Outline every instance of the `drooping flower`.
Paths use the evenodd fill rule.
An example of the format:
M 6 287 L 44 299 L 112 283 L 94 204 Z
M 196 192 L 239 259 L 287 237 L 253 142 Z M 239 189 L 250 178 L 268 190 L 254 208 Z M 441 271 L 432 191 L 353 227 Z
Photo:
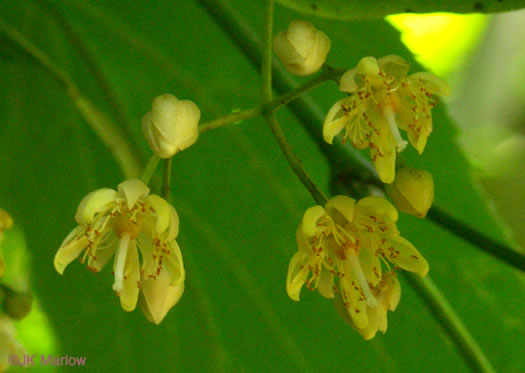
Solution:
M 27 353 L 24 348 L 16 339 L 16 331 L 12 321 L 6 314 L 0 314 L 0 372 L 7 370 L 9 366 L 18 363 L 23 363 L 24 357 Z
M 149 194 L 149 188 L 139 179 L 132 179 L 119 184 L 118 191 L 111 189 L 100 189 L 90 193 L 80 202 L 75 217 L 78 225 L 64 240 L 55 257 L 54 264 L 57 271 L 62 274 L 66 266 L 78 257 L 84 251 L 81 261 L 87 260 L 88 269 L 98 273 L 115 254 L 113 269 L 114 275 L 113 289 L 119 295 L 122 308 L 127 311 L 135 309 L 142 282 L 163 278 L 162 282 L 165 292 L 178 292 L 180 299 L 184 286 L 185 272 L 181 252 L 176 240 L 179 228 L 179 219 L 174 207 L 157 195 Z M 148 286 L 142 290 L 148 293 L 152 287 Z M 163 292 L 157 290 L 158 296 L 162 296 Z M 164 281 L 167 275 L 171 281 Z
M 5 210 L 0 208 L 0 244 L 3 239 L 4 231 L 11 228 L 13 224 L 13 221 L 11 217 Z M 1 251 L 0 252 L 0 276 L 1 278 L 4 274 L 5 270 L 5 265 Z
M 403 212 L 414 215 L 421 218 L 425 217 L 433 202 L 434 198 L 434 185 L 432 176 L 428 171 L 415 169 L 408 167 L 403 167 L 397 171 L 397 175 L 393 183 L 385 185 L 385 190 L 387 194 L 398 209 Z
M 409 141 L 420 154 L 424 151 L 428 136 L 432 130 L 431 109 L 437 104 L 432 95 L 449 95 L 448 85 L 435 75 L 425 72 L 416 73 L 408 76 L 409 63 L 398 56 L 390 55 L 377 60 L 373 57 L 364 57 L 354 69 L 348 71 L 341 77 L 339 89 L 350 95 L 336 102 L 328 113 L 323 126 L 323 134 L 325 141 L 331 144 L 334 137 L 343 131 L 343 140 L 347 139 L 355 146 L 361 149 L 370 148 L 371 158 L 383 183 L 390 183 L 394 180 L 396 153 L 405 149 L 407 143 L 401 136 L 400 129 L 407 132 Z
M 358 329 L 366 329 L 371 318 L 379 320 L 382 314 L 377 307 L 383 307 L 382 294 L 391 288 L 385 286 L 384 280 L 390 276 L 389 272 L 396 268 L 407 270 L 425 276 L 428 271 L 428 263 L 410 242 L 401 237 L 396 225 L 398 214 L 395 208 L 384 198 L 373 196 L 367 197 L 357 202 L 348 196 L 336 196 L 327 202 L 325 206 L 315 206 L 307 210 L 297 231 L 298 252 L 292 257 L 288 270 L 287 283 L 287 294 L 294 300 L 299 301 L 300 291 L 305 283 L 310 290 L 318 289 L 325 298 L 341 297 L 341 303 L 348 314 L 352 324 Z M 387 272 L 383 273 L 382 265 L 386 266 Z M 376 327 L 371 325 L 371 331 Z
M 295 20 L 290 23 L 287 29 L 276 34 L 273 40 L 273 48 L 275 53 L 288 71 L 294 74 L 302 76 L 311 75 L 320 69 L 325 61 L 331 45 L 330 40 L 326 34 L 316 28 L 309 22 L 301 20 Z
M 200 119 L 200 111 L 198 107 L 194 102 L 187 100 L 179 100 L 174 96 L 170 94 L 163 94 L 155 98 L 152 103 L 152 109 L 142 118 L 142 127 L 145 138 L 152 151 L 161 158 L 168 158 L 194 144 L 198 138 L 199 134 L 198 123 Z

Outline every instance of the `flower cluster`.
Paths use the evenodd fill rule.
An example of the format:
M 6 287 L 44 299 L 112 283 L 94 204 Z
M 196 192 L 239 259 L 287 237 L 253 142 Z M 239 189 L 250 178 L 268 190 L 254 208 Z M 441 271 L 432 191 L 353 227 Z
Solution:
M 399 268 L 425 276 L 428 271 L 428 263 L 411 243 L 401 236 L 396 226 L 398 214 L 395 208 L 384 198 L 373 196 L 367 197 L 357 202 L 352 198 L 340 195 L 329 200 L 324 207 L 318 205 L 310 208 L 306 211 L 296 233 L 298 251 L 292 258 L 289 265 L 287 280 L 287 292 L 291 299 L 298 301 L 301 289 L 305 283 L 310 290 L 317 289 L 325 298 L 340 298 L 339 303 L 346 312 L 348 320 L 367 339 L 372 338 L 378 330 L 386 331 L 386 310 L 395 310 L 400 296 L 400 287 L 392 269 Z
M 80 202 L 75 217 L 78 225 L 64 240 L 55 257 L 54 264 L 57 271 L 62 274 L 65 268 L 84 251 L 81 262 L 87 261 L 88 269 L 98 273 L 114 255 L 114 276 L 113 290 L 119 295 L 122 308 L 127 311 L 132 311 L 136 306 L 141 286 L 145 302 L 140 302 L 155 308 L 143 310 L 147 317 L 158 324 L 167 312 L 179 299 L 183 292 L 185 275 L 181 252 L 176 240 L 179 229 L 179 219 L 174 207 L 157 195 L 149 194 L 149 188 L 139 179 L 131 179 L 120 184 L 117 191 L 110 189 L 100 189 L 90 193 Z M 156 302 L 154 294 L 162 294 L 162 299 Z M 139 250 L 142 261 L 139 260 Z
M 323 127 L 323 134 L 325 141 L 331 144 L 334 137 L 343 131 L 343 140 L 347 139 L 356 147 L 362 149 L 369 147 L 372 160 L 383 183 L 391 183 L 395 177 L 396 154 L 404 149 L 408 143 L 402 138 L 399 129 L 407 131 L 409 141 L 420 154 L 424 151 L 428 136 L 432 130 L 431 109 L 437 104 L 432 95 L 449 95 L 449 89 L 446 83 L 431 73 L 421 72 L 407 76 L 410 64 L 398 56 L 390 55 L 377 60 L 373 57 L 364 57 L 355 68 L 346 72 L 341 78 L 339 88 L 350 95 L 336 102 L 327 114 Z

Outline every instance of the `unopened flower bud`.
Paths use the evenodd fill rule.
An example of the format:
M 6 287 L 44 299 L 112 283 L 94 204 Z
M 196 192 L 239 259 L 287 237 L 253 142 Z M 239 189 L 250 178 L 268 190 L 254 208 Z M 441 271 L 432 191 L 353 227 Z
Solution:
M 152 106 L 152 110 L 145 115 L 142 120 L 142 125 L 143 133 L 152 151 L 161 158 L 169 158 L 179 151 L 184 150 L 196 142 L 199 134 L 198 124 L 200 117 L 200 111 L 196 104 L 191 101 L 185 100 L 178 100 L 175 96 L 168 94 L 157 96 L 153 101 Z
M 310 22 L 304 21 L 292 21 L 289 25 L 287 30 L 279 32 L 274 36 L 273 45 L 274 52 L 282 62 L 287 70 L 294 74 L 303 76 L 312 74 L 320 69 L 325 61 L 331 45 L 330 40 L 327 35 L 315 28 Z
M 32 302 L 33 298 L 31 294 L 23 293 L 18 293 L 14 291 L 9 291 L 6 295 L 3 302 L 3 308 L 7 315 L 13 319 L 18 320 L 22 319 L 27 316 L 30 312 L 32 308 Z
M 434 196 L 434 187 L 432 175 L 428 171 L 415 169 L 406 167 L 397 171 L 396 178 L 392 184 L 387 184 L 385 188 L 387 194 L 397 208 L 401 211 L 421 218 L 425 217 L 433 202 Z

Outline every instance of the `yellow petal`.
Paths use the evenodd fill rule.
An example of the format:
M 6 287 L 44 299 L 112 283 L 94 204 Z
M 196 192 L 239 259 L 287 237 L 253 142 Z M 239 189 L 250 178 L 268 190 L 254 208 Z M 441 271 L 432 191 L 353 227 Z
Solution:
M 353 221 L 355 202 L 355 200 L 347 196 L 342 195 L 338 195 L 330 199 L 325 206 L 326 211 L 329 215 L 333 217 L 337 224 L 344 225 L 349 223 Z
M 333 138 L 339 134 L 343 129 L 347 123 L 348 119 L 342 107 L 342 106 L 348 98 L 345 98 L 338 101 L 332 106 L 327 115 L 323 124 L 323 138 L 327 143 L 332 144 L 333 142 Z
M 361 59 L 356 68 L 358 73 L 364 75 L 378 75 L 379 73 L 379 67 L 376 58 L 369 56 Z
M 169 242 L 168 241 L 169 253 L 164 256 L 165 260 L 164 264 L 167 272 L 171 278 L 171 285 L 175 285 L 178 283 L 184 282 L 185 278 L 185 272 L 182 254 L 179 246 L 177 242 L 174 240 Z
M 391 311 L 395 311 L 400 301 L 401 293 L 401 287 L 398 279 L 394 276 L 388 276 L 387 281 L 391 283 L 389 285 L 387 282 L 388 290 L 389 288 L 387 296 L 388 298 L 388 309 Z
M 333 275 L 326 268 L 322 268 L 321 273 L 317 287 L 318 291 L 326 298 L 334 298 L 334 293 L 333 289 L 334 285 L 333 280 Z
M 119 195 L 127 201 L 128 208 L 131 209 L 139 199 L 144 198 L 148 195 L 150 190 L 145 183 L 138 179 L 130 179 L 125 181 L 118 185 L 118 189 Z
M 363 241 L 360 235 L 360 239 L 362 247 L 359 254 L 359 261 L 361 265 L 363 272 L 366 276 L 367 282 L 372 284 L 372 286 L 376 286 L 380 282 L 381 278 L 382 271 L 381 264 L 379 257 L 375 253 L 376 250 L 369 245 L 365 240 Z M 371 237 L 373 235 L 366 235 Z
M 169 205 L 170 217 L 169 227 L 167 236 L 165 238 L 166 242 L 174 239 L 178 236 L 179 230 L 179 217 L 175 209 L 172 205 Z
M 141 293 L 139 299 L 139 304 L 146 318 L 151 322 L 158 325 L 164 318 L 168 312 L 180 299 L 184 291 L 184 281 L 179 282 L 174 285 L 170 285 L 171 281 L 170 275 L 165 271 L 161 271 L 161 272 L 156 279 L 147 279 L 142 281 L 141 286 Z
M 119 239 L 114 233 L 110 232 L 102 239 L 96 247 L 96 257 L 95 261 L 92 257 L 89 257 L 88 262 L 88 268 L 92 269 L 98 272 L 103 268 L 115 253 L 115 252 L 118 247 Z
M 379 152 L 376 156 L 372 155 L 373 161 L 375 167 L 378 173 L 379 178 L 382 182 L 387 184 L 393 182 L 395 178 L 396 149 L 394 141 L 393 140 L 386 144 L 379 147 Z M 371 151 L 373 155 L 375 153 Z
M 431 73 L 427 72 L 421 72 L 410 75 L 407 79 L 412 82 L 416 85 L 423 88 L 432 94 L 435 94 L 448 96 L 450 93 L 450 89 L 447 83 L 442 79 Z
M 99 189 L 89 193 L 83 198 L 78 207 L 75 216 L 75 220 L 80 224 L 91 224 L 93 221 L 96 214 L 103 214 L 111 209 L 114 205 L 115 200 L 117 196 L 117 192 L 113 189 L 106 188 L 102 189 Z
M 387 200 L 385 198 L 377 196 L 368 196 L 358 201 L 355 208 L 355 217 L 356 221 L 360 220 L 374 216 L 380 220 L 386 220 L 396 222 L 398 218 L 398 213 L 394 206 Z
M 359 88 L 355 80 L 357 71 L 358 70 L 354 68 L 345 72 L 340 79 L 339 88 L 340 91 L 348 93 L 352 93 L 356 92 Z
M 303 286 L 307 278 L 309 272 L 308 267 L 304 264 L 308 257 L 307 255 L 301 252 L 297 252 L 290 261 L 288 269 L 286 287 L 287 293 L 290 298 L 295 301 L 300 301 L 300 293 Z
M 374 338 L 381 326 L 385 325 L 385 331 L 386 329 L 386 312 L 384 312 L 382 308 L 379 304 L 377 307 L 373 308 L 368 307 L 367 310 L 368 321 L 367 325 L 363 328 L 355 328 L 361 335 L 365 340 L 370 340 Z
M 366 310 L 366 301 L 361 299 L 361 290 L 355 277 L 350 268 L 345 268 L 345 277 L 341 279 L 339 283 L 340 287 L 343 304 L 348 313 L 353 324 L 357 328 L 364 328 L 368 323 L 368 318 Z
M 152 207 L 155 212 L 156 216 L 156 222 L 155 229 L 156 233 L 160 234 L 166 231 L 170 223 L 170 213 L 169 204 L 162 198 L 156 195 L 149 195 L 147 199 L 148 204 Z
M 429 267 L 428 262 L 410 242 L 402 237 L 396 237 L 388 241 L 389 247 L 385 253 L 390 260 L 401 268 L 408 271 L 417 273 L 423 277 L 428 273 Z
M 396 81 L 399 81 L 405 77 L 409 69 L 410 65 L 409 63 L 399 56 L 395 55 L 389 55 L 378 59 L 378 64 L 381 69 L 387 74 L 385 75 L 395 78 Z
M 319 232 L 319 228 L 317 224 L 320 218 L 326 214 L 325 209 L 321 206 L 318 205 L 307 209 L 303 217 L 302 222 L 302 226 L 303 234 L 308 238 L 315 236 Z
M 83 234 L 86 230 L 81 226 L 77 226 L 66 238 L 57 252 L 54 259 L 54 266 L 56 270 L 59 274 L 63 274 L 66 267 L 79 256 L 82 251 L 87 247 L 88 243 L 87 237 Z

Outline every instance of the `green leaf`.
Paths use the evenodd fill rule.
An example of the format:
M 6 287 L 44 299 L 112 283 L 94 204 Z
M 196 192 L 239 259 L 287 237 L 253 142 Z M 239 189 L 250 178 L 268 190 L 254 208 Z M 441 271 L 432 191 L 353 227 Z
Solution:
M 203 134 L 195 145 L 174 157 L 172 199 L 181 219 L 179 241 L 187 269 L 187 287 L 182 299 L 159 326 L 148 323 L 140 311 L 124 312 L 112 290 L 111 264 L 96 275 L 74 261 L 60 277 L 53 268 L 53 258 L 61 242 L 75 226 L 74 212 L 82 197 L 96 188 L 116 187 L 123 177 L 113 158 L 75 110 L 62 87 L 10 44 L 2 44 L 10 58 L 0 60 L 2 107 L 0 119 L 0 206 L 10 211 L 26 235 L 32 255 L 32 285 L 52 326 L 58 343 L 55 355 L 86 356 L 90 371 L 293 371 L 447 371 L 464 372 L 468 369 L 458 352 L 406 281 L 402 277 L 403 295 L 398 309 L 389 316 L 389 331 L 367 343 L 341 320 L 330 302 L 315 293 L 305 293 L 298 304 L 286 296 L 285 283 L 288 262 L 296 250 L 295 231 L 305 210 L 315 203 L 290 171 L 264 122 L 259 118 Z M 148 153 L 140 128 L 140 119 L 150 108 L 152 98 L 164 92 L 199 103 L 204 121 L 259 103 L 258 70 L 249 64 L 232 41 L 194 2 L 131 2 L 127 7 L 110 0 L 95 2 L 76 1 L 54 2 L 75 29 L 107 79 L 126 117 L 131 119 L 130 138 L 140 146 L 143 159 Z M 400 230 L 430 262 L 430 273 L 499 371 L 518 371 L 525 363 L 519 342 L 525 335 L 521 321 L 523 284 L 519 274 L 430 223 L 403 215 L 400 219 Z M 501 235 L 468 177 L 469 166 L 454 144 L 455 129 L 441 105 L 434 115 L 435 129 L 423 157 L 410 153 L 408 160 L 429 169 L 435 175 L 438 205 L 499 240 Z M 50 14 L 33 2 L 1 2 L 0 15 L 68 71 L 79 88 L 108 116 L 111 110 L 85 62 Z M 316 25 L 333 39 L 329 64 L 351 68 L 365 55 L 379 56 L 396 53 L 410 59 L 396 32 L 385 21 L 359 22 L 318 21 Z M 294 116 L 285 108 L 277 113 L 286 133 L 310 174 L 325 192 L 330 188 L 330 164 Z M 229 1 L 244 16 L 248 27 L 259 33 L 262 29 L 259 2 Z M 342 94 L 330 83 L 313 92 L 314 101 L 325 113 Z M 276 31 L 300 15 L 277 7 Z M 158 173 L 152 187 L 158 187 Z
M 463 13 L 488 13 L 503 12 L 518 9 L 525 7 L 525 1 L 521 0 L 512 0 L 508 1 L 498 0 L 461 1 L 451 0 L 433 0 L 429 1 L 421 0 L 403 0 L 393 1 L 373 0 L 369 1 L 351 0 L 276 0 L 277 2 L 298 12 L 304 13 L 332 19 L 349 20 L 380 18 L 391 14 L 408 13 L 425 13 L 440 12 Z

